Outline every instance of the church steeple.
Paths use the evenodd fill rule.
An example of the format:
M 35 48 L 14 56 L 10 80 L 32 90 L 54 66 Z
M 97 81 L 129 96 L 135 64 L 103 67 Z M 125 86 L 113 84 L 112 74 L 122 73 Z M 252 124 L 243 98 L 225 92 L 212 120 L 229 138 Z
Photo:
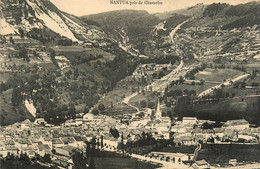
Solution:
M 156 111 L 155 115 L 156 113 L 156 119 L 159 119 L 157 120 L 161 119 L 161 115 L 162 113 L 160 107 L 160 102 L 158 98 L 157 108 Z

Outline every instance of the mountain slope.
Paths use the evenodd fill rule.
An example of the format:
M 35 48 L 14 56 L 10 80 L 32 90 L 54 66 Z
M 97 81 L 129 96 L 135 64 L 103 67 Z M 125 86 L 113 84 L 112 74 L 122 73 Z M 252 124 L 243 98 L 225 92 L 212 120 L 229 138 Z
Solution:
M 105 39 L 105 35 L 101 29 L 95 26 L 88 25 L 82 22 L 76 17 L 72 15 L 67 14 L 61 11 L 54 5 L 48 0 L 16 0 L 12 1 L 6 0 L 0 1 L 0 5 L 1 13 L 0 11 L 1 26 L 3 22 L 3 24 L 6 29 L 0 32 L 2 34 L 16 33 L 20 33 L 22 29 L 23 33 L 29 33 L 36 29 L 41 30 L 45 29 L 55 33 L 61 37 L 64 37 L 72 40 L 73 41 L 83 41 L 87 40 L 91 41 L 96 40 Z
M 143 51 L 142 50 L 144 43 L 149 39 L 150 33 L 154 26 L 161 22 L 161 21 L 157 16 L 150 14 L 146 11 L 130 10 L 117 10 L 119 11 L 114 11 L 97 14 L 85 16 L 81 17 L 82 20 L 87 23 L 91 21 L 99 24 L 104 30 L 106 32 L 115 38 L 122 47 L 126 50 L 136 48 L 131 53 L 136 52 L 136 49 Z

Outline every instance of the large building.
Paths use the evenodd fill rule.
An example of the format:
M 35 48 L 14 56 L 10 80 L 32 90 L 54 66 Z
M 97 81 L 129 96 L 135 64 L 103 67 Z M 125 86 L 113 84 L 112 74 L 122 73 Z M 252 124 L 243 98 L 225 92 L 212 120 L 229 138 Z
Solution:
M 239 119 L 237 120 L 229 120 L 223 124 L 222 128 L 228 129 L 241 130 L 248 129 L 250 124 L 249 123 L 249 122 L 244 119 Z

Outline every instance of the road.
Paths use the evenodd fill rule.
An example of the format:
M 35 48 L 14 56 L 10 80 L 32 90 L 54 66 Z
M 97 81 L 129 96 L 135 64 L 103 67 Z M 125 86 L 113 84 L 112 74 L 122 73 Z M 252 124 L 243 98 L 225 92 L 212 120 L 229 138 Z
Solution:
M 88 113 L 92 113 L 92 112 L 96 107 L 97 109 L 97 107 L 102 99 L 104 99 L 106 95 L 104 94 L 93 107 L 91 107 Z
M 199 98 L 203 96 L 205 96 L 209 94 L 215 90 L 216 89 L 222 88 L 220 87 L 223 85 L 227 86 L 231 85 L 230 82 L 231 81 L 226 81 L 226 82 L 219 84 L 204 91 L 199 94 L 198 97 Z M 233 82 L 235 82 L 248 77 L 250 74 L 243 74 L 245 75 L 241 75 L 231 80 Z
M 173 82 L 171 81 L 179 80 L 180 76 L 185 77 L 186 73 L 199 66 L 199 63 L 195 63 L 191 65 L 186 66 L 185 67 L 183 62 L 181 59 L 181 61 L 177 68 L 172 71 L 172 72 L 160 79 L 155 81 L 151 84 L 153 92 L 154 91 L 161 92 L 163 93 L 166 87 L 170 85 Z
M 160 79 L 153 82 L 152 81 L 151 87 L 152 85 L 152 90 L 155 91 L 163 92 L 166 87 L 174 80 L 178 80 L 180 75 L 179 74 L 180 71 L 184 64 L 185 63 L 181 60 L 180 64 L 171 72 L 169 74 L 165 76 Z
M 190 19 L 187 20 L 178 25 L 170 32 L 169 36 L 172 42 L 173 44 L 174 42 L 174 37 L 176 33 L 180 28 L 181 26 L 190 20 Z

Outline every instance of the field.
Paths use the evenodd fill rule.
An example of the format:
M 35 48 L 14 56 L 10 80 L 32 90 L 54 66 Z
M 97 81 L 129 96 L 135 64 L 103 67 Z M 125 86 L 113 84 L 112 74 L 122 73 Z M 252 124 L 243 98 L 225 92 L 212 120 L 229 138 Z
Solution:
M 96 169 L 154 169 L 159 167 L 159 165 L 155 165 L 150 163 L 141 161 L 127 156 L 123 156 L 115 153 L 113 152 L 100 152 L 98 156 L 94 157 L 94 158 Z
M 259 61 L 255 61 L 244 65 L 247 71 L 250 73 L 253 71 L 251 70 L 258 69 L 259 71 L 260 67 L 260 62 Z
M 144 162 L 134 159 L 127 157 L 129 158 L 113 158 L 109 157 L 111 158 L 94 158 L 96 167 L 98 169 L 154 169 L 159 167 L 157 166 L 147 162 Z
M 36 163 L 32 164 L 27 164 L 25 161 L 24 163 L 20 161 L 6 160 L 8 161 L 0 160 L 0 168 L 3 169 L 13 169 L 22 168 L 37 169 L 58 169 L 55 167 L 49 167 L 41 166 L 41 165 Z
M 246 83 L 247 85 L 251 85 L 253 83 L 258 83 L 259 85 L 259 86 L 256 86 L 252 87 L 248 86 L 250 88 L 233 88 L 233 86 L 226 87 L 224 88 L 224 92 L 229 92 L 230 94 L 234 93 L 235 95 L 235 97 L 251 97 L 251 95 L 259 95 L 260 93 L 260 77 L 259 73 L 254 79 L 250 79 L 246 81 Z
M 206 82 L 202 85 L 195 85 L 183 84 L 179 84 L 176 86 L 171 87 L 170 90 L 179 90 L 179 89 L 183 91 L 186 89 L 190 91 L 192 90 L 196 91 L 196 94 L 198 94 L 214 86 L 216 86 L 216 84 L 214 83 L 208 83 Z
M 216 69 L 206 68 L 205 70 L 196 74 L 195 77 L 196 80 L 202 80 L 200 79 L 207 81 L 221 82 L 226 79 L 231 79 L 238 76 L 243 74 L 244 73 L 238 70 L 230 69 Z
M 207 161 L 212 165 L 217 164 L 227 164 L 230 158 L 231 159 L 237 159 L 238 163 L 241 162 L 245 163 L 256 162 L 260 162 L 260 145 L 252 145 L 232 144 L 217 144 L 213 145 L 203 144 L 202 148 L 198 154 L 197 160 L 205 159 Z
M 10 75 L 10 73 L 2 73 L 1 71 L 0 76 L 0 81 L 4 83 L 9 79 Z
M 182 153 L 193 154 L 196 148 L 196 146 L 189 146 L 181 145 L 183 146 L 168 147 L 163 148 L 158 151 L 162 152 L 177 153 Z
M 102 113 L 109 116 L 118 116 L 120 117 L 125 114 L 129 114 L 136 113 L 136 109 L 133 108 L 128 106 L 125 104 L 120 103 L 118 104 L 117 104 L 112 107 L 107 108 L 107 111 Z
M 75 62 L 76 57 L 81 56 L 83 58 L 88 58 L 102 56 L 102 59 L 107 60 L 113 60 L 115 56 L 110 53 L 109 53 L 97 48 L 85 48 L 81 46 L 56 46 L 51 48 L 57 53 L 61 53 L 67 57 L 71 62 Z M 93 60 L 93 59 L 94 58 L 90 59 Z
M 104 107 L 108 107 L 112 105 L 110 104 L 118 104 L 123 100 L 124 96 L 127 96 L 132 94 L 132 92 L 130 88 L 128 89 L 116 87 L 117 88 L 115 88 L 106 95 L 105 98 L 100 101 L 100 103 L 104 104 L 106 106 Z
M 104 104 L 107 107 L 111 106 L 111 102 L 113 104 L 118 104 L 122 102 L 124 98 L 132 94 L 133 94 L 132 88 L 138 87 L 138 82 L 129 82 L 133 80 L 134 79 L 130 76 L 128 76 L 126 77 L 117 83 L 115 87 L 109 92 L 106 95 L 103 99 L 101 99 L 100 103 Z
M 153 102 L 155 105 L 156 107 L 158 100 L 158 96 L 154 94 L 151 92 L 147 92 L 144 94 L 139 94 L 136 96 L 130 99 L 131 106 L 132 105 L 133 105 L 141 109 L 143 108 L 140 106 L 140 102 L 143 100 L 147 102 L 148 105 L 148 102 Z
M 259 116 L 260 118 L 259 109 L 259 97 L 255 97 L 251 98 L 246 98 L 243 102 L 241 98 L 237 98 L 225 100 L 214 103 L 209 103 L 190 105 L 184 105 L 178 106 L 175 108 L 175 112 L 181 117 L 186 116 L 194 116 L 200 119 L 220 121 L 226 121 L 232 119 L 236 119 L 245 118 L 251 124 L 253 124 L 260 125 L 260 123 Z

